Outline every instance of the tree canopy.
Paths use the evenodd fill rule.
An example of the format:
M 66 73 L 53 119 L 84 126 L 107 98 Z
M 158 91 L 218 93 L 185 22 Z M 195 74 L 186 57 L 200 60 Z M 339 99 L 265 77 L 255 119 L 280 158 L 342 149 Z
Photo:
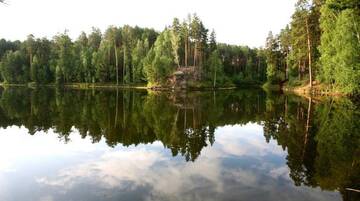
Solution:
M 198 15 L 194 14 L 189 16 L 184 20 L 174 19 L 172 25 L 166 27 L 162 32 L 158 32 L 153 29 L 126 25 L 122 27 L 110 26 L 102 33 L 99 29 L 95 28 L 89 33 L 82 32 L 75 40 L 71 39 L 66 31 L 55 36 L 50 40 L 45 38 L 37 38 L 30 34 L 25 41 L 8 41 L 4 39 L 0 39 L 0 61 L 1 81 L 8 83 L 25 84 L 31 82 L 37 84 L 45 84 L 54 83 L 59 85 L 70 83 L 99 83 L 134 84 L 143 84 L 167 86 L 171 85 L 170 81 L 176 71 L 190 71 L 192 76 L 188 76 L 189 82 L 209 87 L 219 87 L 225 85 L 240 85 L 246 83 L 253 83 L 260 84 L 266 80 L 265 74 L 266 68 L 265 55 L 262 49 L 252 49 L 247 47 L 223 44 L 217 44 L 215 31 L 209 32 Z
M 269 34 L 266 45 L 267 59 L 268 66 L 267 71 L 268 81 L 273 84 L 289 81 L 289 85 L 295 85 L 293 86 L 308 84 L 311 88 L 314 80 L 325 86 L 327 90 L 349 94 L 356 94 L 360 92 L 360 19 L 360 3 L 356 0 L 337 1 L 339 0 L 316 0 L 312 1 L 304 0 L 298 0 L 295 6 L 295 11 L 293 15 L 290 24 L 280 31 L 278 35 Z

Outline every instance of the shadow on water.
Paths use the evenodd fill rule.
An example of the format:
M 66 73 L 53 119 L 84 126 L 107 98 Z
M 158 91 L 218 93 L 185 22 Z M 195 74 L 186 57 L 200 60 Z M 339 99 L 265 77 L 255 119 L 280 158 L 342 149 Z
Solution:
M 215 132 L 216 128 L 227 125 L 244 125 L 248 123 L 256 123 L 263 126 L 263 132 L 266 141 L 275 140 L 287 153 L 287 165 L 290 170 L 290 177 L 296 185 L 304 185 L 333 191 L 338 190 L 342 194 L 343 200 L 360 200 L 360 194 L 346 189 L 360 189 L 360 114 L 359 106 L 347 99 L 328 99 L 321 102 L 289 95 L 267 94 L 262 91 L 247 90 L 210 92 L 166 93 L 140 91 L 80 90 L 69 90 L 9 88 L 1 91 L 0 108 L 0 126 L 6 128 L 13 125 L 26 127 L 31 135 L 35 135 L 39 131 L 47 131 L 52 128 L 60 139 L 67 142 L 70 134 L 75 128 L 83 138 L 90 137 L 95 144 L 104 138 L 108 146 L 115 147 L 118 143 L 126 146 L 151 143 L 159 140 L 166 148 L 171 150 L 173 156 L 181 155 L 188 161 L 195 161 L 200 155 L 203 148 L 212 145 L 215 141 Z

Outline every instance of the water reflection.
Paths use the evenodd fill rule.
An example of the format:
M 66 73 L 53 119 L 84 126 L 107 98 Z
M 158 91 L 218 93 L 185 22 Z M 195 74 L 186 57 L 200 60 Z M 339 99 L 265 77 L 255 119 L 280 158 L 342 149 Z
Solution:
M 148 93 L 144 91 L 84 91 L 68 90 L 11 88 L 1 91 L 0 116 L 1 135 L 0 142 L 3 151 L 8 151 L 9 155 L 0 157 L 0 184 L 5 187 L 0 192 L 0 200 L 19 200 L 23 198 L 38 200 L 228 200 L 342 200 L 360 200 L 360 194 L 346 190 L 346 188 L 360 189 L 360 147 L 359 108 L 349 100 L 326 100 L 321 102 L 314 100 L 276 94 L 267 94 L 262 91 L 240 91 L 169 93 Z M 15 190 L 23 193 L 13 197 Z M 26 190 L 29 186 L 36 191 Z M 18 135 L 27 132 L 31 135 Z

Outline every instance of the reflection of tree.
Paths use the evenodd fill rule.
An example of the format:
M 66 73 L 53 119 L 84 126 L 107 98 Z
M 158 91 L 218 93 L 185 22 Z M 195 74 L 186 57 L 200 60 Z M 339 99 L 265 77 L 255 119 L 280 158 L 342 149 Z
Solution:
M 319 186 L 323 189 L 328 190 L 339 190 L 343 195 L 344 200 L 359 200 L 359 194 L 355 194 L 345 190 L 347 188 L 360 189 L 360 132 L 358 122 L 360 118 L 358 109 L 349 101 L 331 101 L 315 104 L 310 99 L 306 102 L 302 100 L 279 101 L 279 99 L 269 96 L 267 102 L 268 111 L 264 123 L 264 134 L 267 140 L 274 139 L 288 152 L 287 161 L 290 171 L 290 176 L 297 185 Z M 286 108 L 283 113 L 281 108 Z
M 188 160 L 194 161 L 200 154 L 203 148 L 214 143 L 215 139 L 214 134 L 216 127 L 228 124 L 242 124 L 252 121 L 258 121 L 258 117 L 265 108 L 263 104 L 264 93 L 231 92 L 191 93 L 182 94 L 158 93 L 148 94 L 144 91 L 87 91 L 60 89 L 41 89 L 32 90 L 21 88 L 12 88 L 1 91 L 0 124 L 4 128 L 11 125 L 24 126 L 29 129 L 30 135 L 42 130 L 46 131 L 52 128 L 65 142 L 69 140 L 69 135 L 75 127 L 83 138 L 89 136 L 93 142 L 99 142 L 103 137 L 109 146 L 114 146 L 120 143 L 125 146 L 161 141 L 165 146 L 171 150 L 174 156 L 181 154 Z
M 336 102 L 332 101 L 321 105 L 316 110 L 318 117 L 317 122 L 320 126 L 317 134 L 315 138 L 317 142 L 317 148 L 318 156 L 315 165 L 317 171 L 315 175 L 316 179 L 323 188 L 332 190 L 339 189 L 346 199 L 350 194 L 343 189 L 348 188 L 360 189 L 360 127 L 359 122 L 360 116 L 358 108 L 356 108 L 350 101 L 344 100 Z M 348 199 L 360 200 L 360 196 L 357 192 L 357 198 L 349 197 Z
M 307 100 L 292 96 L 280 96 L 276 94 L 265 94 L 261 92 L 238 91 L 171 93 L 148 93 L 144 91 L 89 91 L 57 89 L 41 89 L 31 90 L 20 88 L 11 88 L 0 92 L 0 126 L 5 127 L 13 125 L 24 126 L 29 129 L 29 134 L 35 134 L 36 131 L 53 129 L 64 142 L 68 140 L 72 129 L 77 129 L 83 138 L 90 137 L 94 143 L 104 139 L 109 146 L 115 146 L 120 143 L 125 146 L 152 143 L 156 141 L 161 141 L 165 147 L 171 150 L 173 155 L 183 155 L 187 161 L 193 161 L 198 158 L 203 148 L 213 144 L 215 140 L 214 132 L 217 127 L 226 125 L 243 124 L 250 122 L 262 123 L 264 129 L 264 135 L 267 142 L 273 139 L 288 153 L 287 164 L 290 169 L 290 176 L 296 185 L 306 185 L 331 190 L 340 190 L 345 200 L 354 200 L 359 199 L 359 195 L 346 191 L 346 188 L 360 189 L 360 146 L 359 109 L 349 101 L 331 101 L 320 103 L 314 103 L 312 99 Z

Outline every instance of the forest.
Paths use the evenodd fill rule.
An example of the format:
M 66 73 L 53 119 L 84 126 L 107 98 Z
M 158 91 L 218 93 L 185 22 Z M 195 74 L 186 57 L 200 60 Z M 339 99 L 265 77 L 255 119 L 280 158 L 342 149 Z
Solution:
M 360 2 L 357 0 L 315 0 L 311 1 L 303 0 L 298 0 L 290 23 L 275 36 L 271 31 L 267 38 L 265 47 L 266 51 L 267 64 L 267 79 L 269 84 L 276 84 L 292 86 L 302 86 L 306 85 L 310 88 L 320 86 L 320 90 L 348 94 L 359 94 L 360 90 Z
M 204 87 L 215 88 L 227 86 L 247 86 L 251 85 L 268 87 L 275 86 L 280 89 L 285 88 L 307 87 L 312 92 L 317 90 L 323 92 L 349 94 L 360 94 L 360 3 L 356 0 L 298 0 L 295 6 L 295 11 L 289 24 L 277 34 L 269 33 L 264 47 L 258 48 L 217 43 L 215 30 L 209 31 L 198 16 L 194 14 L 181 21 L 175 17 L 172 23 L 160 32 L 150 28 L 143 28 L 126 25 L 121 27 L 111 26 L 102 33 L 98 28 L 93 28 L 91 33 L 82 32 L 76 40 L 72 40 L 66 31 L 58 34 L 50 40 L 29 35 L 25 41 L 8 41 L 4 39 L 0 39 L 0 79 L 3 84 L 24 84 L 31 83 L 35 85 L 52 84 L 82 83 L 124 85 L 135 85 L 169 87 Z
M 163 86 L 170 85 L 169 80 L 180 71 L 180 77 L 182 72 L 189 72 L 185 76 L 189 84 L 201 84 L 205 86 L 217 87 L 219 85 L 233 85 L 233 83 L 260 83 L 266 79 L 266 65 L 264 52 L 260 49 L 222 44 L 217 44 L 215 32 L 210 33 L 197 15 L 189 15 L 187 19 L 181 22 L 175 18 L 171 26 L 167 26 L 164 31 L 159 33 L 153 29 L 127 26 L 120 27 L 110 26 L 103 34 L 98 28 L 93 28 L 91 33 L 87 34 L 83 32 L 74 42 L 69 36 L 66 31 L 55 36 L 50 40 L 29 35 L 25 41 L 8 41 L 4 39 L 0 40 L 0 63 L 1 79 L 4 83 L 17 84 L 26 83 L 45 84 L 54 83 L 58 84 L 71 83 L 110 83 L 119 85 L 140 84 L 146 84 L 156 86 Z

